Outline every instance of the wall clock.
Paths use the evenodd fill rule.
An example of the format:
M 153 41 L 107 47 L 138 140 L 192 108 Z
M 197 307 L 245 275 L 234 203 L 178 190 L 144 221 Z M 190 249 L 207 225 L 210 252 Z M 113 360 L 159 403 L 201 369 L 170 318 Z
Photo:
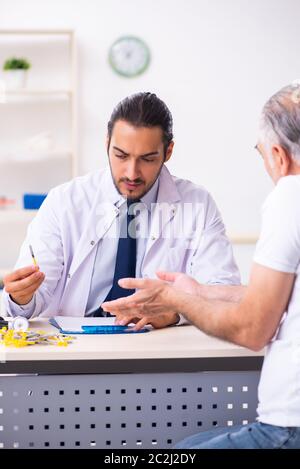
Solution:
M 124 36 L 116 40 L 112 45 L 109 51 L 109 61 L 114 71 L 120 75 L 127 77 L 134 77 L 143 73 L 147 68 L 150 62 L 150 50 L 144 41 L 134 36 Z

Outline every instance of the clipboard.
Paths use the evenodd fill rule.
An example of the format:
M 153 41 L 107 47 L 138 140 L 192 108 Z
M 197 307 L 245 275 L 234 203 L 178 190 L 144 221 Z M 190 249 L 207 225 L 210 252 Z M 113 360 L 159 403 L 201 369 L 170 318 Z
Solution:
M 79 334 L 127 334 L 129 333 L 134 334 L 141 333 L 145 333 L 151 330 L 145 327 L 138 331 L 134 330 L 134 326 L 126 325 L 127 326 L 117 325 L 113 324 L 115 318 L 88 318 L 90 317 L 77 318 L 63 317 L 57 316 L 49 319 L 49 323 L 58 329 L 60 333 L 68 335 L 74 334 L 78 335 Z

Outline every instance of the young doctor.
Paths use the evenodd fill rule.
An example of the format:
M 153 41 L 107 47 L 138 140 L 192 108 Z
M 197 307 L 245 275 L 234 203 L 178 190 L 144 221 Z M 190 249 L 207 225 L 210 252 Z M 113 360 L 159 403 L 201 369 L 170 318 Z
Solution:
M 133 290 L 125 290 L 119 287 L 118 280 L 123 277 L 135 277 L 154 278 L 157 269 L 174 270 L 187 273 L 205 284 L 240 284 L 239 275 L 221 217 L 213 200 L 205 189 L 190 182 L 172 176 L 165 165 L 172 155 L 173 145 L 172 115 L 165 104 L 153 93 L 139 93 L 126 98 L 115 107 L 108 124 L 107 148 L 109 167 L 103 171 L 94 172 L 52 189 L 28 229 L 14 272 L 4 278 L 5 291 L 3 295 L 4 307 L 10 316 L 22 315 L 26 317 L 63 315 L 68 316 L 100 316 L 104 314 L 100 306 L 104 302 L 131 294 Z M 165 310 L 161 315 L 146 320 L 155 327 L 163 327 L 179 322 L 179 314 Z M 31 266 L 30 244 L 40 267 Z

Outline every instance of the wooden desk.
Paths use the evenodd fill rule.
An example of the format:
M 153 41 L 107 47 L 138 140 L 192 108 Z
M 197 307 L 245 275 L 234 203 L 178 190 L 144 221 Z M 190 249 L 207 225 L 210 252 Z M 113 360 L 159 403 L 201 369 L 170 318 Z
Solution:
M 0 347 L 0 410 L 0 446 L 27 448 L 127 448 L 169 448 L 177 441 L 188 435 L 215 427 L 244 423 L 255 420 L 257 400 L 257 388 L 263 355 L 205 335 L 192 326 L 185 325 L 133 335 L 80 335 L 67 347 L 44 345 L 29 346 L 21 349 Z M 30 327 L 49 332 L 55 330 L 45 319 L 33 319 Z

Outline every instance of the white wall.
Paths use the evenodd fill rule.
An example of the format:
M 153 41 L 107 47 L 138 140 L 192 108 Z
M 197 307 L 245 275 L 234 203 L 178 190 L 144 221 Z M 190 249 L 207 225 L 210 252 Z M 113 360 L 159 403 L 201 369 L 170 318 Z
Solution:
M 77 37 L 79 60 L 79 136 L 80 171 L 83 173 L 104 165 L 106 160 L 104 144 L 107 120 L 114 105 L 124 96 L 140 90 L 153 91 L 166 101 L 174 116 L 176 146 L 174 156 L 169 165 L 173 173 L 206 186 L 214 196 L 223 214 L 229 232 L 234 235 L 256 235 L 259 231 L 259 208 L 271 185 L 253 148 L 256 142 L 256 131 L 259 113 L 264 101 L 276 90 L 300 76 L 299 60 L 300 2 L 296 0 L 157 0 L 150 1 L 142 0 L 0 0 L 0 28 L 75 28 Z M 135 34 L 145 39 L 151 48 L 153 58 L 149 71 L 137 79 L 125 79 L 114 74 L 107 64 L 107 55 L 110 44 L 118 37 L 125 34 Z

